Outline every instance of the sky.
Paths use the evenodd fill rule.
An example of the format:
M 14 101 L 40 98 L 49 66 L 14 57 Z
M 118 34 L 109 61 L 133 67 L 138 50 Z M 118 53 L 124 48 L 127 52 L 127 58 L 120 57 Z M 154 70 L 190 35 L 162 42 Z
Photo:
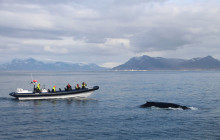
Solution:
M 106 67 L 113 67 L 126 62 L 132 57 L 146 55 L 154 57 L 177 58 L 189 59 L 197 57 L 203 57 L 210 55 L 220 60 L 220 0 L 95 0 L 18 0 L 0 0 L 0 63 L 5 63 L 10 61 L 15 58 L 23 59 L 32 58 L 43 61 L 58 61 L 78 63 L 94 63 Z

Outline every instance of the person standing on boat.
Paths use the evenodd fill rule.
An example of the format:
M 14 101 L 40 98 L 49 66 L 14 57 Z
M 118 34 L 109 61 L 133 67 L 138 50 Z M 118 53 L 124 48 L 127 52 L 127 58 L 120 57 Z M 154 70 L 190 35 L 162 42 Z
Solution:
M 71 86 L 68 82 L 67 89 L 68 91 L 71 90 Z
M 87 84 L 83 82 L 82 85 L 82 89 L 84 89 L 87 85 Z
M 75 87 L 76 90 L 80 89 L 80 88 L 78 83 Z
M 38 83 L 37 88 L 37 92 L 41 91 L 40 90 L 40 83 Z
M 53 86 L 52 91 L 52 92 L 56 92 L 56 86 Z

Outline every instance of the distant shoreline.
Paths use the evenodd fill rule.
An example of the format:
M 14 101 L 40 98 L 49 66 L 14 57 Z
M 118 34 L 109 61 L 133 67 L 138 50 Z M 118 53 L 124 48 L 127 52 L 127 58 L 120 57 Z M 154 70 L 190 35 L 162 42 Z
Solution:
M 196 71 L 194 72 L 199 71 L 197 72 L 202 71 L 200 72 L 205 71 L 220 71 L 220 70 L 210 69 L 206 70 L 202 69 L 197 69 L 193 70 L 106 70 L 88 71 L 84 70 L 86 71 L 71 71 L 67 70 L 67 71 L 62 70 L 64 71 L 60 71 L 54 70 L 55 71 L 47 70 L 41 70 L 37 71 L 27 70 L 5 70 L 7 71 L 3 70 L 0 70 L 0 72 L 25 72 L 30 73 L 35 72 L 33 73 L 38 72 L 152 72 L 150 71 L 154 72 L 173 71 L 181 71 L 179 72 L 184 71 L 182 72 L 187 71 Z

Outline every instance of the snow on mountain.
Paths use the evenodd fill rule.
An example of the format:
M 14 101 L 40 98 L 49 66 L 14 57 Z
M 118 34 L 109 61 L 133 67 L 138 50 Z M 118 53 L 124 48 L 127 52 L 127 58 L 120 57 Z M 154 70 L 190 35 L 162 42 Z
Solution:
M 44 71 L 81 71 L 94 71 L 107 70 L 106 68 L 98 66 L 99 65 L 94 64 L 90 64 L 74 63 L 56 62 L 44 62 L 36 60 L 32 58 L 27 58 L 29 59 L 13 59 L 11 62 L 0 65 L 0 70 L 9 71 L 17 70 L 15 71 L 24 70 L 24 71 L 26 70 L 39 71 L 37 70 Z
M 144 55 L 145 56 L 138 57 L 134 57 L 127 61 L 127 62 L 123 64 L 113 68 L 113 70 L 220 70 L 220 61 L 216 59 L 211 56 L 209 56 L 202 58 L 194 58 L 189 60 L 179 59 L 170 59 L 159 57 L 151 57 Z

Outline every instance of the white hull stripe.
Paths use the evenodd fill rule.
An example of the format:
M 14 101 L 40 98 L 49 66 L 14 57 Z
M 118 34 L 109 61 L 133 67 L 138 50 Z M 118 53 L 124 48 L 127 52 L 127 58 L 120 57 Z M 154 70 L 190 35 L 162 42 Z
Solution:
M 18 97 L 19 100 L 26 100 L 41 99 L 57 99 L 72 98 L 78 98 L 76 97 L 81 98 L 85 98 L 89 96 L 93 93 L 93 91 L 89 91 L 91 92 L 87 92 L 78 94 L 72 94 L 64 95 L 50 96 L 43 96 L 29 97 Z

